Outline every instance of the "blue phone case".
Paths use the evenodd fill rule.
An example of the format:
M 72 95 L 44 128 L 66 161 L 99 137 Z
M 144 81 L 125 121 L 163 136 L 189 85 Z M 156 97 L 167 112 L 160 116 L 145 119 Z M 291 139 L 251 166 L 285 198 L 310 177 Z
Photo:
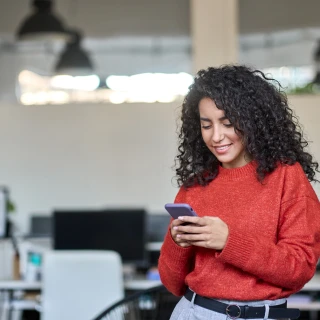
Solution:
M 165 208 L 170 215 L 175 219 L 176 219 L 180 216 L 197 216 L 196 212 L 192 209 L 190 205 L 183 203 L 167 203 L 169 204 L 165 204 Z

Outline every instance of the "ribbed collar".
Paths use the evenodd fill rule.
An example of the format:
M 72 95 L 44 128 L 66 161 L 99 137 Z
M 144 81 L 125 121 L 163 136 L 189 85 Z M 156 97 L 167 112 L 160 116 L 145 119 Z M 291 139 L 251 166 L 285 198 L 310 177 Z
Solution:
M 241 167 L 233 168 L 224 168 L 221 166 L 219 166 L 218 176 L 217 177 L 218 179 L 229 180 L 238 180 L 242 178 L 247 177 L 251 175 L 252 177 L 256 177 L 256 173 L 257 163 L 254 161 L 252 161 L 247 164 Z

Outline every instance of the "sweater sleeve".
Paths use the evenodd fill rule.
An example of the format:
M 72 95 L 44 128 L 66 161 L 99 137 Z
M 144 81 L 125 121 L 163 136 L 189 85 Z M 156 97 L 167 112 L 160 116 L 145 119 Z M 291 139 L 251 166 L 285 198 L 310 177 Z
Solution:
M 193 268 L 193 263 L 194 247 L 191 246 L 186 248 L 181 247 L 177 245 L 171 237 L 170 226 L 169 226 L 168 230 L 161 248 L 158 266 L 160 277 L 162 282 L 167 289 L 175 295 L 182 296 L 185 292 L 187 287 L 185 283 L 185 279 L 188 274 Z M 183 203 L 185 190 L 181 188 L 176 197 L 175 203 Z M 171 218 L 170 225 L 172 220 Z
M 320 208 L 319 201 L 314 197 L 305 196 L 289 200 L 282 204 L 278 232 L 278 239 L 276 243 L 257 234 L 248 234 L 234 226 L 228 231 L 230 231 L 226 246 L 221 252 L 216 254 L 217 258 L 241 269 L 265 281 L 280 287 L 298 291 L 309 281 L 314 274 L 320 251 Z

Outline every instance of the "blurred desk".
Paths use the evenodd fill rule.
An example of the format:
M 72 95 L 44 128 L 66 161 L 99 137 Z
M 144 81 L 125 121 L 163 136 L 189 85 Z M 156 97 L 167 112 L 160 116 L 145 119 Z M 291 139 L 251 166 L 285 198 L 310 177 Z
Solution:
M 160 251 L 160 250 L 162 246 L 163 242 L 148 242 L 146 245 L 146 250 L 149 251 Z
M 41 281 L 36 282 L 32 282 L 20 280 L 4 280 L 0 281 L 0 291 L 5 292 L 13 293 L 16 291 L 41 291 L 42 285 Z M 124 282 L 124 285 L 125 289 L 132 290 L 143 290 L 148 289 L 161 284 L 161 281 L 156 280 L 134 279 L 133 280 L 129 280 Z
M 34 282 L 19 280 L 0 280 L 0 291 L 4 291 L 12 293 L 19 290 L 24 291 L 41 291 L 41 287 L 42 285 L 40 281 Z M 148 289 L 161 284 L 161 280 L 149 280 L 140 278 L 138 279 L 134 279 L 125 281 L 124 284 L 125 289 L 132 290 L 141 290 Z M 309 291 L 320 292 L 320 274 L 316 274 L 301 290 L 301 292 L 305 291 Z
M 316 273 L 310 281 L 303 287 L 301 291 L 320 291 L 320 273 Z
M 0 313 L 0 319 L 11 319 L 11 312 L 15 307 L 15 300 L 14 293 L 18 291 L 22 291 L 26 292 L 31 291 L 36 291 L 41 292 L 42 285 L 41 282 L 34 282 L 19 280 L 2 280 L 0 283 L 0 292 L 5 294 L 4 306 L 7 311 L 7 316 L 2 318 Z M 141 278 L 124 281 L 124 286 L 125 290 L 129 291 L 133 291 L 144 290 L 157 286 L 161 284 L 161 280 L 149 280 Z M 320 301 L 300 302 L 297 300 L 291 302 L 289 298 L 288 303 L 288 307 L 297 308 L 303 311 L 309 311 L 312 319 L 317 319 L 317 313 L 320 309 Z M 317 273 L 301 290 L 300 293 L 309 292 L 320 293 L 320 274 Z M 21 309 L 34 309 L 36 302 L 34 301 L 32 306 L 31 300 L 29 303 L 30 307 L 26 307 Z M 28 306 L 28 303 L 25 305 Z
M 133 291 L 150 289 L 151 288 L 157 286 L 161 284 L 161 281 L 159 280 L 151 280 L 139 279 L 137 280 L 133 280 L 125 281 L 124 286 L 126 291 L 127 290 L 133 290 Z
M 320 301 L 315 300 L 313 296 L 316 294 L 320 293 L 320 274 L 316 273 L 310 281 L 301 289 L 299 293 L 288 298 L 288 308 L 297 308 L 303 311 L 309 311 L 309 316 L 311 320 L 318 320 L 318 312 L 320 309 Z M 303 294 L 307 298 L 309 293 L 309 300 L 302 297 Z
M 0 283 L 0 291 L 4 298 L 2 304 L 2 308 L 0 308 L 1 312 L 0 315 L 0 319 L 5 319 L 12 320 L 12 310 L 35 310 L 36 306 L 39 303 L 33 300 L 16 299 L 15 294 L 19 292 L 23 292 L 36 291 L 40 293 L 41 289 L 41 282 L 34 282 L 19 280 L 2 280 Z
M 41 293 L 42 285 L 41 281 L 35 282 L 26 281 L 20 280 L 2 280 L 0 283 L 0 291 L 3 295 L 2 306 L 0 306 L 0 320 L 11 320 L 13 310 L 36 310 L 36 307 L 40 304 L 35 300 L 26 300 L 22 298 L 21 300 L 14 295 L 18 292 L 37 292 Z M 124 284 L 125 290 L 130 291 L 136 291 L 148 289 L 161 284 L 161 281 L 154 280 L 136 279 L 138 280 L 132 279 L 134 280 L 125 281 Z
M 40 291 L 41 289 L 41 281 L 33 282 L 21 280 L 1 280 L 0 283 L 0 291 L 15 291 L 19 290 L 26 291 Z

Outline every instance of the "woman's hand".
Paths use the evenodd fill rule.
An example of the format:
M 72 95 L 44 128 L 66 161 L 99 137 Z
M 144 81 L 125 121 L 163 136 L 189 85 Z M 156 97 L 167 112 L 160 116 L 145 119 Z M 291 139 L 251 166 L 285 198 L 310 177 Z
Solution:
M 218 217 L 195 217 L 183 216 L 173 221 L 172 226 L 171 233 L 174 240 L 177 244 L 185 246 L 193 245 L 217 250 L 221 250 L 225 247 L 229 233 L 229 229 L 227 224 Z M 192 224 L 186 225 L 181 224 L 187 222 Z M 174 222 L 178 220 L 182 223 Z
M 175 242 L 178 245 L 185 248 L 190 246 L 192 245 L 188 242 L 180 238 L 179 235 L 183 232 L 181 231 L 177 231 L 179 230 L 175 228 L 179 228 L 183 224 L 185 224 L 185 222 L 179 219 L 174 219 L 171 224 L 170 229 L 172 238 Z

